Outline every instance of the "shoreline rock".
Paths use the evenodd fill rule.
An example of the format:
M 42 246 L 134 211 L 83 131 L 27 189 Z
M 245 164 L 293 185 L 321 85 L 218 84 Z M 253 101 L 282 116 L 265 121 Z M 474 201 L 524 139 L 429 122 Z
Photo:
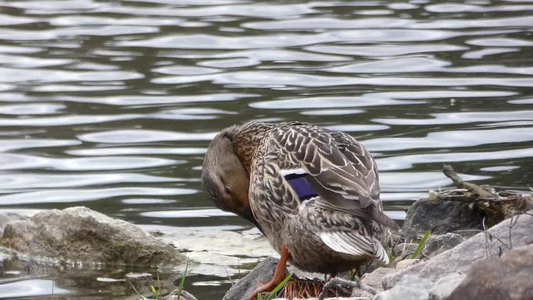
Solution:
M 222 300 L 247 300 L 250 296 L 260 284 L 264 284 L 270 280 L 274 274 L 275 269 L 279 259 L 268 257 L 258 264 L 253 270 L 240 280 L 227 291 Z
M 501 255 L 508 256 L 512 253 L 514 248 L 528 245 L 533 243 L 533 235 L 531 231 L 533 227 L 533 210 L 526 213 L 504 221 L 466 240 L 454 247 L 426 260 L 386 276 L 383 280 L 385 291 L 377 295 L 372 300 L 414 299 L 431 300 L 448 299 L 453 292 L 461 286 L 469 283 L 463 283 L 467 273 L 471 272 L 470 278 L 475 277 L 477 268 L 486 260 L 502 262 Z M 499 293 L 505 293 L 505 297 L 497 299 L 523 299 L 510 297 L 515 291 L 499 289 Z M 529 251 L 529 260 L 524 258 L 526 264 L 533 262 L 533 251 Z M 480 282 L 470 279 L 470 285 L 477 285 L 479 289 L 483 289 Z M 474 294 L 472 298 L 462 297 L 451 299 L 490 299 L 488 298 L 476 298 Z M 533 268 L 529 268 L 527 278 L 533 277 Z M 416 295 L 411 293 L 416 285 Z M 521 272 L 526 272 L 524 267 Z
M 434 234 L 442 234 L 451 233 L 460 230 L 483 230 L 483 220 L 484 216 L 482 212 L 466 203 L 458 201 L 436 201 L 428 199 L 420 199 L 411 205 L 407 212 L 406 218 L 402 226 L 402 233 L 405 238 L 416 239 L 417 235 L 422 235 L 429 230 Z
M 532 278 L 533 268 L 533 243 L 529 245 L 517 248 L 505 253 L 501 259 L 493 257 L 485 259 L 472 266 L 464 277 L 466 277 L 453 291 L 447 299 L 448 300 L 479 299 L 493 300 L 500 299 L 509 299 L 513 300 L 528 299 L 533 299 L 533 282 Z
M 0 239 L 1 246 L 17 253 L 17 256 L 28 256 L 34 259 L 53 260 L 57 262 L 118 264 L 133 265 L 154 265 L 171 262 L 176 263 L 184 261 L 184 257 L 173 247 L 152 236 L 137 226 L 128 222 L 110 217 L 84 207 L 72 207 L 61 210 L 43 211 L 32 216 L 14 219 L 12 215 L 4 226 L 3 234 Z
M 508 219 L 500 223 L 485 231 L 479 233 L 456 246 L 435 256 L 428 260 L 416 264 L 384 278 L 384 285 L 385 289 L 393 288 L 402 277 L 408 274 L 415 274 L 433 282 L 448 274 L 458 272 L 466 272 L 471 265 L 476 261 L 488 257 L 496 257 L 501 254 L 508 251 L 512 248 L 526 245 L 533 242 L 533 235 L 531 229 L 533 226 L 533 209 L 526 214 L 520 215 L 512 219 Z

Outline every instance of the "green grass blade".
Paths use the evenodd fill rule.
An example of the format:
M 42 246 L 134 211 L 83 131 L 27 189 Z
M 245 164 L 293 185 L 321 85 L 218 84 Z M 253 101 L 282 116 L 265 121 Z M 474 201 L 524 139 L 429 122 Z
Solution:
M 427 231 L 419 243 L 415 251 L 411 256 L 410 258 L 413 259 L 415 259 L 419 257 L 427 242 L 427 241 L 431 235 L 431 231 Z
M 267 298 L 268 300 L 273 299 L 274 299 L 279 292 L 285 287 L 288 282 L 292 277 L 292 274 L 288 274 L 285 279 L 280 283 L 268 294 Z
M 154 287 L 156 286 L 150 285 L 150 289 L 153 297 L 153 299 L 158 300 L 160 299 L 160 295 L 156 288 Z
M 159 298 L 161 295 L 161 284 L 159 276 L 159 272 L 157 269 L 156 274 L 157 282 L 159 294 Z
M 187 259 L 185 269 L 183 276 L 180 281 L 179 288 L 178 286 L 178 291 L 177 300 L 180 300 L 181 298 L 182 292 L 184 287 L 185 281 L 187 275 L 189 263 L 189 257 L 187 257 Z

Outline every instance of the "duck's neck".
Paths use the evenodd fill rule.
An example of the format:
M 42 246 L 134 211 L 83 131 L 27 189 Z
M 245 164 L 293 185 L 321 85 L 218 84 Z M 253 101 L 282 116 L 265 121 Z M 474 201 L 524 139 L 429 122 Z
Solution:
M 256 150 L 264 138 L 267 131 L 274 127 L 274 125 L 268 123 L 254 122 L 252 121 L 239 126 L 234 127 L 233 131 L 232 140 L 235 152 L 243 164 L 249 178 L 254 155 Z

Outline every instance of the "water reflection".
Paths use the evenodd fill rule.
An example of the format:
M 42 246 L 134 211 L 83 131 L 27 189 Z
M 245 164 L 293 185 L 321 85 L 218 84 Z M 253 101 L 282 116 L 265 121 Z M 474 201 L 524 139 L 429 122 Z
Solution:
M 81 140 L 87 142 L 106 143 L 110 144 L 121 143 L 147 143 L 161 141 L 172 141 L 195 140 L 205 140 L 209 141 L 214 137 L 216 133 L 200 133 L 202 134 L 183 132 L 171 132 L 151 130 L 139 130 L 118 130 L 86 134 L 77 137 Z
M 1 284 L 0 285 L 0 297 L 5 299 L 19 297 L 27 297 L 46 296 L 51 294 L 58 295 L 63 295 L 71 293 L 71 291 L 55 286 L 55 282 L 53 280 L 37 279 L 32 279 L 28 280 L 24 280 Z
M 376 157 L 381 173 L 382 194 L 388 214 L 400 220 L 408 204 L 429 190 L 452 185 L 440 172 L 441 163 L 452 163 L 465 179 L 524 189 L 530 183 L 533 147 L 533 115 L 531 93 L 533 69 L 530 62 L 533 3 L 526 1 L 469 1 L 462 3 L 430 1 L 373 2 L 297 1 L 286 3 L 240 0 L 156 0 L 112 1 L 73 0 L 69 1 L 5 1 L 0 4 L 0 177 L 0 210 L 30 214 L 42 209 L 81 205 L 158 230 L 180 231 L 183 227 L 225 233 L 248 229 L 251 225 L 232 215 L 213 209 L 199 182 L 201 161 L 210 139 L 223 127 L 250 119 L 273 120 L 299 120 L 346 131 L 364 142 Z M 228 285 L 222 267 L 214 275 L 191 279 L 192 289 L 201 298 L 219 298 Z M 15 296 L 28 296 L 16 286 L 0 285 L 1 291 L 13 291 Z M 51 283 L 48 279 L 39 282 L 19 281 L 18 286 L 45 286 Z M 240 269 L 228 263 L 232 270 Z

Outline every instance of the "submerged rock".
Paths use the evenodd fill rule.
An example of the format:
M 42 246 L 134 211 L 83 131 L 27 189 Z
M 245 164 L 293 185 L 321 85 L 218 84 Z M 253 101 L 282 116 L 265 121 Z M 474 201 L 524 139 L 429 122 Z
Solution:
M 256 228 L 250 230 L 240 231 L 234 231 L 215 229 L 208 227 L 177 227 L 150 225 L 142 225 L 141 227 L 146 231 L 154 233 L 165 242 L 172 245 L 182 253 L 186 253 L 188 259 L 190 263 L 187 269 L 188 274 L 212 276 L 223 278 L 229 277 L 234 278 L 241 277 L 240 274 L 251 271 L 257 264 L 260 261 L 269 256 L 275 257 L 278 255 L 266 239 Z M 183 263 L 176 271 L 185 271 L 185 266 Z
M 133 224 L 118 219 L 112 218 L 84 207 L 73 207 L 62 210 L 51 210 L 38 213 L 31 217 L 11 221 L 6 224 L 0 242 L 2 246 L 16 251 L 21 254 L 36 257 L 49 258 L 59 261 L 84 262 L 137 265 L 153 265 L 168 262 L 177 262 L 182 260 L 181 254 L 173 247 L 164 243 Z

